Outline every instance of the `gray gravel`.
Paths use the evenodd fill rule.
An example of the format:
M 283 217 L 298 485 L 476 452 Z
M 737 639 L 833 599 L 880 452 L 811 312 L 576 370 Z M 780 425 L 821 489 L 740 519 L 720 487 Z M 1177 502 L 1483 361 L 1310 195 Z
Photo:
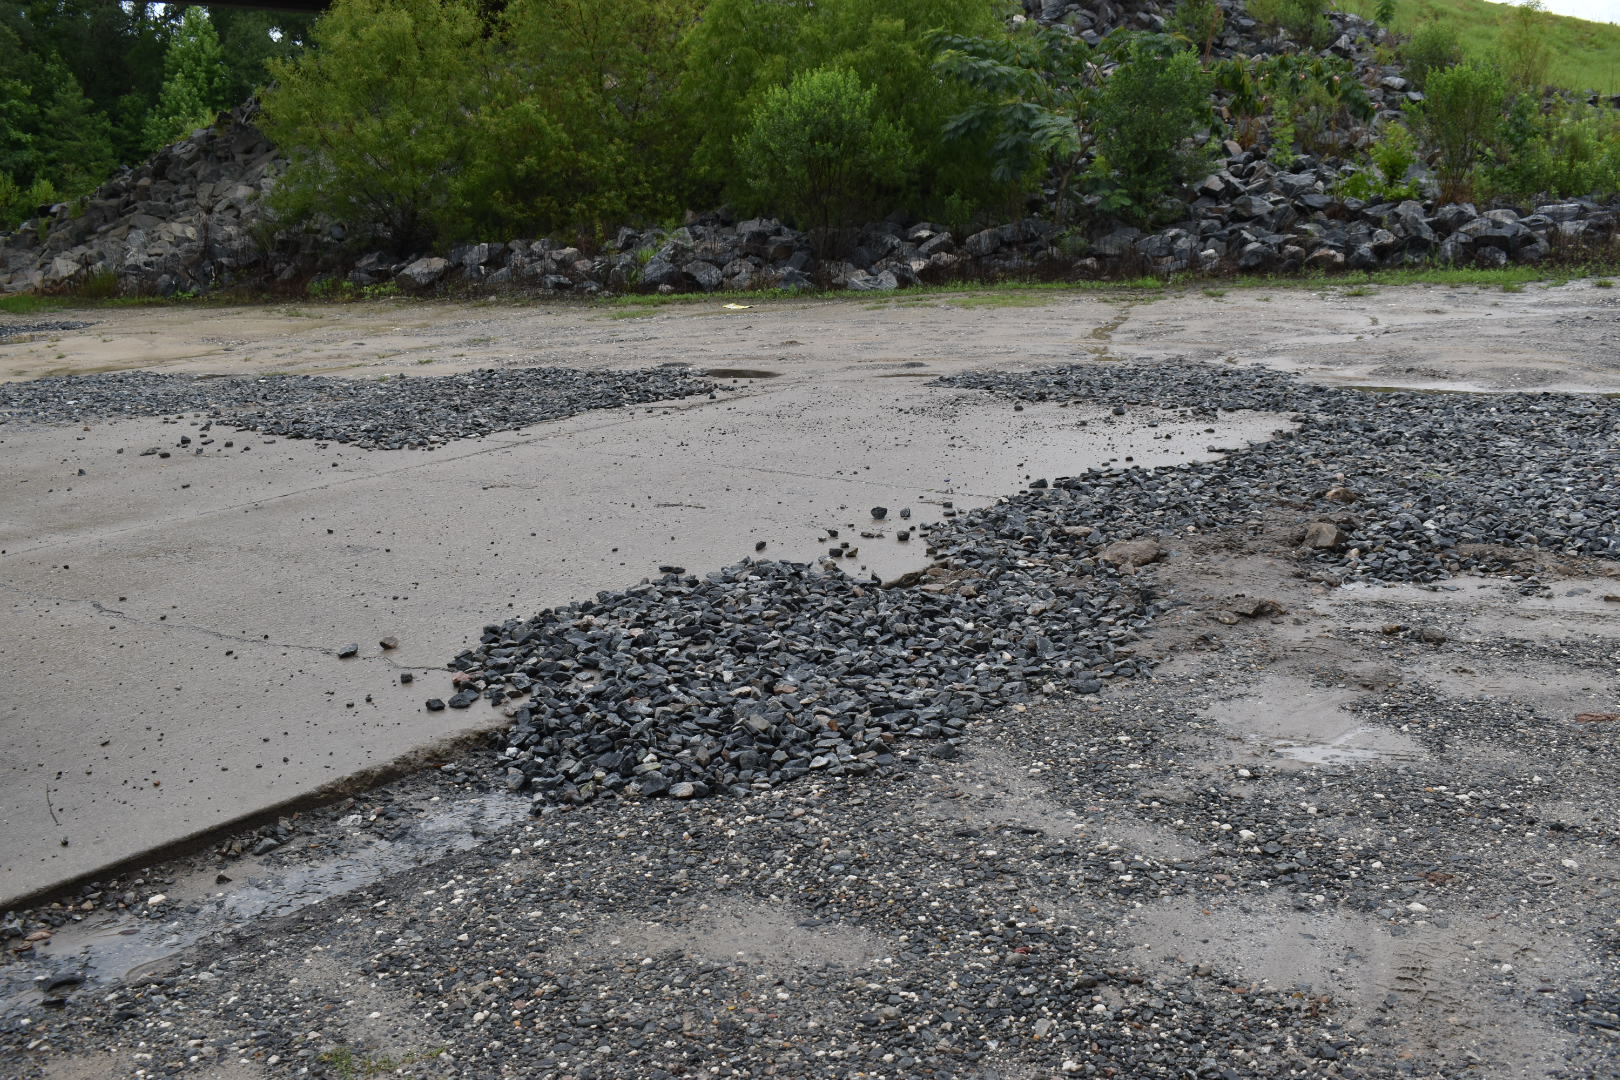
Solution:
M 277 921 L 255 920 L 119 981 L 90 981 L 70 957 L 34 966 L 0 1032 L 22 1075 L 38 1075 L 62 1052 L 113 1051 L 101 1075 L 404 1075 L 470 1078 L 870 1077 L 1467 1078 L 1598 1080 L 1620 1072 L 1620 878 L 1612 718 L 1572 719 L 1557 700 L 1458 692 L 1455 674 L 1540 665 L 1613 692 L 1613 639 L 1493 637 L 1437 602 L 1417 628 L 1374 590 L 1335 590 L 1345 580 L 1420 582 L 1466 567 L 1511 567 L 1505 599 L 1564 588 L 1548 564 L 1560 558 L 1607 570 L 1615 553 L 1614 405 L 1606 399 L 1365 394 L 1319 390 L 1260 372 L 1109 367 L 970 377 L 965 385 L 1120 407 L 1094 423 L 1140 423 L 1148 402 L 1180 410 L 1250 406 L 1295 414 L 1296 432 L 1213 464 L 1036 480 L 1026 492 L 928 531 L 937 564 L 889 589 L 818 566 L 760 561 L 702 577 L 678 574 L 485 630 L 484 644 L 455 660 L 460 694 L 498 698 L 516 720 L 497 746 L 290 828 L 244 836 L 191 872 L 235 876 L 234 853 L 259 851 L 296 891 L 330 850 L 358 864 L 418 840 L 430 861 Z M 1345 695 L 1345 710 L 1393 751 L 1346 764 L 1310 764 L 1213 717 L 1277 675 Z M 189 919 L 221 918 L 227 899 L 150 899 L 187 879 L 162 872 L 86 887 L 80 912 L 60 904 L 7 920 L 8 949 L 99 909 L 125 913 L 102 936 L 153 929 L 180 944 Z M 1251 617 L 1211 621 L 1186 591 L 1196 566 L 1255 555 L 1281 525 L 1304 536 L 1315 522 L 1342 530 L 1337 548 L 1286 549 Z M 520 787 L 537 815 L 446 857 L 443 812 Z M 1344 595 L 1360 608 L 1311 625 L 1301 614 L 1312 598 Z M 1188 644 L 1175 671 L 1154 668 L 1148 647 L 1179 632 Z M 698 785 L 727 799 L 592 799 Z
M 1393 729 L 1430 715 L 1447 717 L 1421 736 L 1429 757 L 1338 768 L 1289 768 L 1265 755 L 1233 761 L 1206 711 L 1274 662 L 1259 624 L 1234 630 L 1193 672 L 1125 686 L 1094 703 L 1064 701 L 975 719 L 963 757 L 947 761 L 907 746 L 884 782 L 816 773 L 799 783 L 737 799 L 557 807 L 454 854 L 279 920 L 254 922 L 117 984 L 62 985 L 74 967 L 43 970 L 23 1027 L 14 1016 L 3 1036 L 30 1067 L 51 1060 L 41 1049 L 115 1048 L 119 1075 L 180 1075 L 246 1062 L 272 1076 L 347 1077 L 384 1062 L 414 1077 L 666 1078 L 680 1076 L 1052 1078 L 1058 1077 L 1607 1078 L 1620 1065 L 1616 874 L 1601 853 L 1616 840 L 1613 771 L 1598 734 L 1512 704 L 1448 699 L 1414 685 L 1378 695 L 1412 711 L 1370 718 Z M 376 832 L 379 852 L 435 837 L 433 808 L 475 801 L 486 761 L 470 760 L 336 809 L 309 833 L 307 854 L 284 856 L 293 883 L 313 853 Z M 138 926 L 177 930 L 218 901 L 144 901 L 175 881 L 156 875 L 123 884 Z M 1334 635 L 1337 654 L 1416 666 L 1434 649 L 1376 633 Z M 1522 641 L 1446 646 L 1451 663 L 1487 664 Z M 1565 643 L 1554 650 L 1561 662 L 1602 670 L 1604 650 Z M 1559 813 L 1547 800 L 1589 801 Z
M 1161 612 L 1152 581 L 1129 571 L 1161 554 L 1152 542 L 1133 560 L 1111 544 L 1235 528 L 1285 510 L 1298 516 L 1301 543 L 1323 534 L 1320 546 L 1301 548 L 1302 573 L 1318 581 L 1434 582 L 1461 570 L 1509 570 L 1518 548 L 1608 558 L 1620 555 L 1620 492 L 1615 403 L 1600 397 L 1386 394 L 1317 387 L 1265 370 L 1184 366 L 1083 365 L 1030 374 L 985 373 L 950 377 L 943 384 L 993 390 L 1027 400 L 1113 406 L 1101 424 L 1151 406 L 1215 417 L 1215 410 L 1252 409 L 1293 414 L 1298 429 L 1217 462 L 1036 480 L 1025 493 L 936 528 L 928 535 L 935 566 L 892 589 L 847 578 L 830 557 L 815 565 L 748 561 L 700 579 L 675 575 L 524 619 L 485 627 L 481 646 L 457 657 L 453 708 L 467 708 L 483 696 L 514 716 L 500 768 L 509 787 L 532 792 L 536 806 L 618 794 L 693 797 L 765 787 L 816 771 L 862 773 L 889 766 L 897 739 L 943 739 L 937 754 L 953 754 L 968 718 L 1060 690 L 1090 693 L 1149 668 L 1126 647 Z
M 214 377 L 131 371 L 0 384 L 0 422 L 79 423 L 129 417 L 200 414 L 229 426 L 276 436 L 348 443 L 371 449 L 430 448 L 457 439 L 478 437 L 595 410 L 621 407 L 715 392 L 717 384 L 674 365 L 640 370 L 591 372 L 566 368 L 485 369 L 444 376 L 390 376 L 368 379 L 310 376 Z
M 29 336 L 40 334 L 66 332 L 85 328 L 94 324 L 89 322 L 79 321 L 44 321 L 42 322 L 0 322 L 0 344 L 9 344 Z

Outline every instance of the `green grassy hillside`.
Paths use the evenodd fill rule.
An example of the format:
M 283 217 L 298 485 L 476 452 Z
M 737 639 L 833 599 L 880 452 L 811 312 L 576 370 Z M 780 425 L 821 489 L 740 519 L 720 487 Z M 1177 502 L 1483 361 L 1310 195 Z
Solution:
M 1584 90 L 1594 89 L 1607 94 L 1620 93 L 1620 25 L 1593 22 L 1549 14 L 1544 15 L 1553 55 L 1552 78 L 1557 85 Z M 1398 0 L 1393 30 L 1404 35 L 1431 17 L 1453 27 L 1470 56 L 1486 58 L 1495 50 L 1498 36 L 1510 13 L 1507 5 L 1477 0 Z M 1378 0 L 1339 0 L 1339 7 L 1371 19 Z

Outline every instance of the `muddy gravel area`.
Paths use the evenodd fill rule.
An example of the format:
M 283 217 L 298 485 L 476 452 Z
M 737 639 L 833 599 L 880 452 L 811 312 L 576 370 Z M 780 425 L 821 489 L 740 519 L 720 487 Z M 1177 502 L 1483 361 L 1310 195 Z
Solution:
M 1090 425 L 1229 425 L 1235 415 L 1264 417 L 1272 437 L 1179 464 L 1121 459 L 1069 476 L 1029 463 L 1021 491 L 911 526 L 897 504 L 860 507 L 854 536 L 824 528 L 813 562 L 780 561 L 767 549 L 724 570 L 678 567 L 532 616 L 493 612 L 477 643 L 411 689 L 506 714 L 494 737 L 394 783 L 209 841 L 193 855 L 100 879 L 4 919 L 0 1057 L 18 1077 L 765 1077 L 1608 1077 L 1620 1072 L 1620 617 L 1620 453 L 1606 360 L 1546 357 L 1585 393 L 1442 394 L 1348 389 L 1361 376 L 1285 375 L 1275 339 L 1242 356 L 1175 356 L 1127 331 L 1135 307 L 1070 334 L 1102 345 L 948 370 L 932 393 L 975 394 L 1006 413 L 1071 408 Z M 897 580 L 858 574 L 853 549 L 904 530 L 930 561 Z M 1514 317 L 1565 323 L 1582 304 L 1614 323 L 1602 290 L 1580 285 Z M 1008 331 L 1006 313 L 935 309 L 946 341 Z M 776 335 L 829 313 L 751 315 Z M 1514 381 L 1454 363 L 1454 382 Z M 1187 296 L 1186 307 L 1265 300 Z M 1421 304 L 1407 291 L 1368 303 Z

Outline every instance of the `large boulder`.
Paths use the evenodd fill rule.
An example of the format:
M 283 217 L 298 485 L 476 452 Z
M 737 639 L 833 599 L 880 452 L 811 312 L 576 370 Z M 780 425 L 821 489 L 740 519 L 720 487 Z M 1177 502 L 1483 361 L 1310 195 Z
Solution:
M 445 276 L 451 265 L 448 259 L 437 257 L 428 257 L 415 260 L 396 274 L 396 282 L 403 288 L 414 290 L 421 290 L 429 288 L 437 283 Z

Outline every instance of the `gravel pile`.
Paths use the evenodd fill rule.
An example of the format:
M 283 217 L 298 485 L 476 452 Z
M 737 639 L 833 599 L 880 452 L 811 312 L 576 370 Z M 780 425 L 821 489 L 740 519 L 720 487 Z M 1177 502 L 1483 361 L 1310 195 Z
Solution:
M 650 369 L 590 372 L 565 368 L 483 369 L 454 375 L 409 377 L 402 374 L 369 380 L 315 376 L 209 377 L 134 371 L 47 379 L 0 385 L 0 422 L 73 423 L 120 418 L 200 413 L 230 426 L 285 437 L 348 443 L 371 449 L 424 448 L 593 411 L 714 392 L 716 384 L 681 367 L 668 366 Z
M 454 659 L 457 709 L 485 698 L 513 715 L 501 763 L 509 787 L 533 792 L 535 805 L 584 802 L 603 794 L 698 796 L 763 788 L 813 772 L 862 773 L 888 765 L 897 739 L 943 739 L 935 754 L 952 755 L 967 717 L 1064 689 L 1088 694 L 1147 669 L 1128 645 L 1164 608 L 1133 568 L 1163 555 L 1157 544 L 1132 541 L 1232 527 L 1292 510 L 1299 517 L 1305 573 L 1319 581 L 1431 582 L 1464 569 L 1494 571 L 1514 565 L 1513 547 L 1604 557 L 1620 556 L 1615 405 L 1601 398 L 1370 393 L 1317 387 L 1256 369 L 1098 365 L 1027 374 L 971 374 L 942 380 L 948 385 L 991 389 L 1023 399 L 1113 405 L 1105 422 L 1139 404 L 1195 411 L 1246 409 L 1294 414 L 1298 429 L 1218 462 L 1037 480 L 1022 494 L 934 529 L 927 537 L 935 565 L 888 588 L 847 578 L 831 566 L 749 561 L 700 579 L 675 573 L 621 592 L 485 628 L 481 645 Z
M 584 801 L 608 793 L 693 797 L 724 791 L 740 793 L 815 772 L 860 774 L 891 764 L 894 740 L 905 736 L 948 740 L 937 752 L 948 755 L 970 716 L 1065 686 L 1083 693 L 1101 690 L 1100 677 L 1136 674 L 1138 665 L 1116 653 L 1116 643 L 1154 614 L 1152 604 L 1108 567 L 1059 580 L 1049 566 L 1021 567 L 1001 552 L 976 560 L 960 559 L 919 587 L 886 589 L 850 578 L 835 569 L 781 562 L 746 563 L 700 578 L 673 574 L 617 594 L 485 628 L 482 646 L 455 659 L 459 691 L 448 704 L 466 708 L 483 695 L 496 704 L 521 698 L 503 757 L 510 788 L 535 790 L 535 804 Z
M 973 373 L 942 378 L 941 385 L 991 390 L 1024 400 L 1112 406 L 1117 413 L 1135 406 L 1187 409 L 1212 417 L 1216 410 L 1261 410 L 1292 414 L 1299 430 L 1219 462 L 1092 474 L 1058 480 L 1045 503 L 1047 518 L 1103 517 L 1113 532 L 1165 533 L 1238 524 L 1266 508 L 1296 508 L 1309 520 L 1337 526 L 1313 542 L 1316 562 L 1338 579 L 1427 583 L 1463 569 L 1498 569 L 1504 560 L 1489 547 L 1541 549 L 1568 556 L 1620 557 L 1620 415 L 1614 401 L 1595 395 L 1482 395 L 1422 392 L 1379 392 L 1309 385 L 1287 375 L 1257 369 L 1166 364 L 1129 367 L 1077 365 L 1028 374 Z
M 29 323 L 0 322 L 0 344 L 9 344 L 24 337 L 36 334 L 72 331 L 89 327 L 93 323 L 80 321 L 49 321 Z

